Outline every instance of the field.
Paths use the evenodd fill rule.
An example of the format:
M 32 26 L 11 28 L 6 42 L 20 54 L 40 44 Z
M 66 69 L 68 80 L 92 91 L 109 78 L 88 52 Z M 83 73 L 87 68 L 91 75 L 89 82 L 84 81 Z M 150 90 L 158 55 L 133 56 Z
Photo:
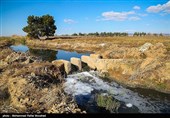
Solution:
M 5 93 L 10 93 L 11 98 L 14 102 L 9 104 L 9 98 L 2 104 L 0 104 L 0 112 L 15 112 L 10 105 L 14 105 L 14 108 L 18 107 L 17 112 L 21 112 L 25 111 L 21 109 L 21 106 L 28 109 L 20 100 L 16 99 L 23 95 L 18 94 L 19 93 L 23 93 L 18 89 L 11 83 L 17 83 L 22 89 L 29 86 L 33 87 L 29 89 L 31 94 L 35 96 L 35 98 L 39 97 L 46 98 L 42 95 L 50 94 L 49 96 L 54 94 L 45 91 L 48 90 L 54 92 L 58 91 L 60 95 L 60 91 L 49 87 L 43 89 L 41 85 L 46 85 L 53 86 L 53 83 L 47 82 L 46 84 L 46 77 L 50 77 L 63 80 L 60 74 L 59 66 L 55 67 L 52 63 L 43 61 L 37 62 L 36 57 L 26 56 L 21 58 L 20 53 L 14 53 L 8 46 L 13 45 L 21 44 L 26 45 L 30 48 L 36 48 L 56 50 L 60 49 L 64 50 L 77 51 L 92 52 L 96 54 L 101 54 L 103 58 L 99 61 L 94 61 L 94 65 L 96 63 L 97 67 L 106 67 L 107 70 L 98 70 L 104 79 L 105 78 L 112 80 L 122 85 L 134 88 L 143 88 L 156 90 L 160 92 L 166 93 L 170 93 L 170 89 L 169 85 L 170 81 L 169 71 L 170 65 L 170 36 L 146 36 L 140 37 L 136 36 L 116 37 L 91 37 L 87 36 L 77 37 L 72 36 L 64 38 L 65 37 L 57 37 L 52 40 L 45 40 L 33 39 L 31 40 L 26 37 L 16 36 L 11 37 L 0 37 L 0 78 L 2 81 L 0 88 L 2 91 L 7 90 L 3 88 L 10 88 L 9 90 L 1 95 L 4 99 L 4 96 L 9 95 Z M 37 110 L 43 107 L 47 108 L 42 112 L 52 112 L 56 113 L 71 112 L 69 111 L 65 111 L 65 107 L 64 107 L 58 111 L 60 104 L 56 104 L 55 102 L 61 102 L 62 99 L 55 98 L 51 101 L 50 105 L 47 104 L 41 105 L 37 99 L 37 105 L 32 105 L 32 101 L 27 101 L 27 99 L 32 97 L 25 94 L 25 102 L 33 106 L 31 109 L 35 109 Z M 76 103 L 67 103 L 66 107 L 70 105 L 71 111 L 74 113 L 85 112 L 78 109 Z M 102 99 L 108 103 L 106 104 L 99 100 L 98 106 L 103 107 L 110 108 L 109 103 L 116 104 L 118 102 L 107 100 Z M 143 53 L 139 51 L 140 47 L 146 43 L 151 43 L 152 45 Z M 23 80 L 29 82 L 27 78 L 31 78 L 31 83 L 35 83 L 35 85 L 31 84 L 28 84 L 28 86 L 23 85 Z M 56 111 L 52 111 L 50 107 L 46 107 L 54 104 L 59 105 L 55 107 Z M 55 84 L 62 88 L 63 82 Z M 18 92 L 16 98 L 14 88 Z M 64 95 L 63 101 L 68 101 Z M 41 89 L 33 88 L 40 86 Z M 64 67 L 61 67 L 62 71 L 64 71 Z M 49 82 L 50 81 L 54 79 L 49 78 Z M 56 78 L 52 76 L 57 75 Z M 51 96 L 50 99 L 54 97 L 55 96 Z M 40 71 L 37 71 L 37 67 Z M 14 80 L 16 82 L 10 82 Z M 33 93 L 39 93 L 38 95 Z M 90 63 L 92 61 L 88 60 Z M 36 77 L 38 79 L 33 79 Z M 43 92 L 47 92 L 44 94 Z M 16 106 L 19 104 L 20 106 Z M 143 54 L 144 56 L 140 55 Z

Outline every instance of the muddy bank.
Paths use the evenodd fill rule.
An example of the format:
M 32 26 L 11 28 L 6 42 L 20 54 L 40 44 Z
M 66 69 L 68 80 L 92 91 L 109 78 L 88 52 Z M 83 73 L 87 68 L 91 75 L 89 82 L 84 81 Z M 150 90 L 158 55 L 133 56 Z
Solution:
M 58 67 L 49 62 L 42 61 L 42 60 L 36 57 L 28 55 L 30 54 L 28 53 L 14 52 L 10 49 L 7 47 L 2 47 L 4 48 L 0 48 L 0 54 L 1 52 L 0 61 L 0 102 L 0 113 L 85 113 L 85 111 L 81 111 L 71 96 L 69 96 L 64 92 L 63 87 L 64 80 L 63 76 Z

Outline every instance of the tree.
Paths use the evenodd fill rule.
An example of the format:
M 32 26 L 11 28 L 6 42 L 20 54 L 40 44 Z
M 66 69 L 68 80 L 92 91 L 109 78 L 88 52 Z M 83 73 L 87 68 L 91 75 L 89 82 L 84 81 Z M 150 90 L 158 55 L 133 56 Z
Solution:
M 86 35 L 80 32 L 78 35 L 80 36 L 84 36 Z
M 40 17 L 31 15 L 32 16 L 28 16 L 27 20 L 28 26 L 24 27 L 23 30 L 25 32 L 29 34 L 27 36 L 31 38 L 38 38 L 46 36 L 48 38 L 50 36 L 54 36 L 55 31 L 57 28 L 54 23 L 55 23 L 55 21 L 53 17 L 47 14 L 48 15 L 44 15 Z
M 99 33 L 97 32 L 96 31 L 95 36 L 99 36 Z
M 153 34 L 154 36 L 158 36 L 158 34 L 156 33 Z
M 160 32 L 159 36 L 163 36 L 162 32 L 161 34 Z
M 77 33 L 73 33 L 72 36 L 78 36 L 78 34 Z

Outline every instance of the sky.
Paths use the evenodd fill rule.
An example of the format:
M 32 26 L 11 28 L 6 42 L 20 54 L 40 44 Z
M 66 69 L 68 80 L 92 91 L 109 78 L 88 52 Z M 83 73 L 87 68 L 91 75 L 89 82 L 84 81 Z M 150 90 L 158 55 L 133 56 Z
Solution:
M 82 32 L 80 33 L 101 32 L 123 32 L 132 33 L 136 32 L 159 33 L 170 33 L 170 0 L 0 0 L 0 35 L 2 36 L 21 35 L 25 36 L 27 34 L 21 29 L 25 26 L 27 26 L 27 16 L 32 15 L 41 16 L 46 14 L 53 15 L 57 29 L 55 35 L 70 34 L 77 33 Z

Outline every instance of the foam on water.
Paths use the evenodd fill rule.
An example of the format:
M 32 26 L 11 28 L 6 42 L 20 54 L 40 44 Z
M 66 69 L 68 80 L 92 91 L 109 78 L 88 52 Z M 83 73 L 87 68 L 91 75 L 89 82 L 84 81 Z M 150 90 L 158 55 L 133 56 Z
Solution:
M 108 83 L 109 82 L 105 82 L 96 75 L 98 75 L 96 71 L 91 71 L 89 72 L 83 72 L 75 74 L 69 75 L 68 76 L 64 85 L 65 87 L 65 92 L 74 96 L 77 95 L 83 95 L 92 94 L 90 93 L 94 90 L 100 91 L 104 91 L 109 94 L 111 95 L 118 100 L 121 101 L 125 102 L 127 107 L 132 107 L 133 105 L 137 107 L 141 111 L 139 112 L 148 113 L 152 113 L 156 112 L 157 113 L 161 112 L 159 108 L 159 107 L 154 105 L 154 101 L 147 101 L 149 100 L 139 95 L 138 94 L 138 93 L 125 88 L 122 86 L 114 82 Z
M 131 107 L 134 106 L 130 103 L 127 103 L 126 105 L 127 107 Z

